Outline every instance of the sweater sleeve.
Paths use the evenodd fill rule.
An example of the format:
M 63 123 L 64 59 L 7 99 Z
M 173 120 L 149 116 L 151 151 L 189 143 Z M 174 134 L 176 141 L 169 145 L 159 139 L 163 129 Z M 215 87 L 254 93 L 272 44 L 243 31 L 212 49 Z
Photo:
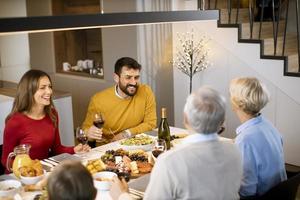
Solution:
M 156 200 L 167 200 L 176 199 L 175 195 L 174 194 L 175 184 L 174 186 L 175 180 L 172 179 L 173 177 L 168 167 L 166 160 L 160 159 L 158 159 L 154 166 L 154 167 L 151 173 L 150 180 L 145 192 L 144 199 L 147 200 L 155 199 Z
M 67 147 L 62 145 L 61 142 L 60 138 L 59 129 L 58 124 L 59 126 L 59 120 L 57 115 L 57 127 L 55 129 L 55 137 L 53 145 L 51 150 L 52 150 L 55 155 L 63 153 L 67 153 L 74 154 L 74 147 Z
M 136 126 L 129 129 L 132 134 L 143 133 L 141 132 L 149 131 L 155 128 L 156 126 L 157 121 L 156 110 L 156 104 L 155 97 L 151 89 L 147 85 L 146 92 L 146 99 L 145 114 L 143 122 Z
M 2 157 L 1 161 L 3 166 L 6 168 L 6 166 L 7 158 L 10 152 L 13 152 L 15 146 L 16 147 L 20 142 L 20 138 L 22 138 L 22 132 L 20 132 L 21 128 L 20 128 L 18 123 L 14 119 L 10 119 L 6 124 L 4 131 L 3 138 Z

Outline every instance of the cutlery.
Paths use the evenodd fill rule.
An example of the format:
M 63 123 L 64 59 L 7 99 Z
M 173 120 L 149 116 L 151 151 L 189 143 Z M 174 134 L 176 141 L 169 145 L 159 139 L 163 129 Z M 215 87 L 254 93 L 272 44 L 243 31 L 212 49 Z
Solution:
M 51 164 L 51 165 L 55 166 L 59 165 L 59 163 L 48 159 L 44 159 L 43 161 L 44 161 Z
M 144 192 L 139 191 L 131 188 L 129 188 L 129 192 L 137 196 L 142 198 L 144 196 Z
M 59 164 L 60 162 L 50 157 L 47 159 L 50 160 Z
M 51 170 L 54 166 L 49 163 L 46 162 L 42 160 L 40 161 L 43 166 L 43 168 L 47 171 L 51 171 Z

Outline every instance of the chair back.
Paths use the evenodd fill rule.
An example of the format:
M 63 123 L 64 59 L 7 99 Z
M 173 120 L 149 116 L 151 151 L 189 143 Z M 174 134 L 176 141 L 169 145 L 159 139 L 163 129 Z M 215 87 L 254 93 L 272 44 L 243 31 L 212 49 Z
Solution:
M 4 174 L 5 169 L 2 165 L 0 161 L 0 175 Z M 0 160 L 1 162 L 2 154 L 2 146 L 4 145 L 0 145 Z
M 278 199 L 291 200 L 295 200 L 295 199 L 298 189 L 300 182 L 300 171 L 298 174 L 280 183 L 272 188 L 267 192 L 263 195 L 258 198 L 260 200 L 271 200 Z

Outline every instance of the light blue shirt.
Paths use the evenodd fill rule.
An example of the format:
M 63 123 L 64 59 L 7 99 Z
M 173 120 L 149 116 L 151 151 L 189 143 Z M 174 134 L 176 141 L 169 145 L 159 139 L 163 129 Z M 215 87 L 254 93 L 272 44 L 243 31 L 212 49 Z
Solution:
M 261 195 L 268 191 L 268 190 L 282 181 L 286 180 L 286 175 L 284 159 L 282 140 L 281 134 L 278 131 L 271 123 L 262 116 L 258 116 L 247 121 L 238 127 L 236 131 L 237 135 L 235 142 L 241 153 L 243 165 L 243 178 L 240 190 L 240 195 L 244 197 L 256 195 Z

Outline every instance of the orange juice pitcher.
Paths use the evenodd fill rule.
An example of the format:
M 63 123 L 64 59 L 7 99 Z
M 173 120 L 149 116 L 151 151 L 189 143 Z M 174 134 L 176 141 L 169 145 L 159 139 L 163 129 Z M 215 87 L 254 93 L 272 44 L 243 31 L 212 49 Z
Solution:
M 25 166 L 30 166 L 32 162 L 32 161 L 29 155 L 29 152 L 31 145 L 27 144 L 22 144 L 20 145 L 15 147 L 13 152 L 10 153 L 7 159 L 7 164 L 6 162 L 7 169 L 14 173 L 16 177 L 18 177 L 19 179 L 20 175 L 19 168 Z M 12 166 L 11 165 L 13 159 L 14 157 L 14 160 Z

